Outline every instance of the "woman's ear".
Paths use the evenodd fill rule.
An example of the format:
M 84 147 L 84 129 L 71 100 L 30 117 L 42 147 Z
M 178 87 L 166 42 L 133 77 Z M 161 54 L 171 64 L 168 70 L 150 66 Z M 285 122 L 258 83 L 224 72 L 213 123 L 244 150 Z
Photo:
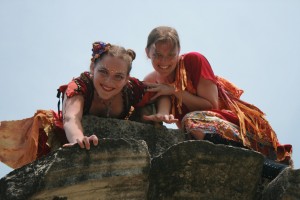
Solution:
M 150 58 L 150 53 L 148 48 L 145 48 L 145 51 L 148 58 Z

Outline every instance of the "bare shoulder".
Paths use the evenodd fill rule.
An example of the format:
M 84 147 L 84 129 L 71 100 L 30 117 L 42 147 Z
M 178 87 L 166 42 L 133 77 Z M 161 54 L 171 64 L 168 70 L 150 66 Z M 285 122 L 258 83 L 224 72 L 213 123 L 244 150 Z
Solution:
M 144 81 L 149 82 L 156 82 L 156 71 L 154 71 L 150 73 L 144 77 Z

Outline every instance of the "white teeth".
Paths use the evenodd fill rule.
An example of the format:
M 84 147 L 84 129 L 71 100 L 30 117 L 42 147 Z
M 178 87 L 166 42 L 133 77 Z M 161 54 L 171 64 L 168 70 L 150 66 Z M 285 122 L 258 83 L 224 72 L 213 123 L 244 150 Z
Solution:
M 158 66 L 163 69 L 167 69 L 169 67 L 167 66 Z

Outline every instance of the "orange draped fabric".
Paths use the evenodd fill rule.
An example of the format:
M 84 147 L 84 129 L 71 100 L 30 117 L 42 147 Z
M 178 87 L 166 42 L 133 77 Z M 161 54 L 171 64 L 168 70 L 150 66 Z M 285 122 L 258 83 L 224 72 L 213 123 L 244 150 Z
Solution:
M 241 134 L 240 136 L 242 141 L 244 145 L 258 151 L 259 148 L 254 146 L 250 142 L 246 136 L 246 132 L 253 134 L 253 138 L 262 141 L 266 141 L 272 144 L 276 153 L 277 161 L 288 163 L 290 162 L 292 151 L 292 145 L 281 145 L 278 140 L 276 134 L 265 117 L 265 115 L 260 109 L 253 105 L 241 100 L 240 97 L 242 94 L 244 92 L 229 81 L 219 76 L 215 76 L 214 82 L 217 84 L 219 96 L 219 110 L 212 110 L 222 115 L 226 119 L 233 123 L 239 125 Z M 177 91 L 182 91 L 186 90 L 192 94 L 196 94 L 195 85 L 192 84 L 192 80 L 188 78 L 184 60 L 184 56 L 181 56 L 178 66 L 176 70 L 175 81 L 174 86 Z M 177 108 L 179 113 L 182 114 L 182 99 L 178 99 L 176 102 L 176 97 L 172 96 L 172 114 L 175 114 L 175 108 Z M 208 75 L 212 76 L 214 72 L 210 72 L 212 73 Z M 232 113 L 235 115 L 230 116 L 227 114 L 231 114 Z M 204 64 L 200 67 L 206 67 Z
M 277 161 L 283 162 L 287 162 L 291 159 L 292 149 L 291 145 L 281 145 L 279 142 L 276 134 L 267 120 L 266 121 L 265 115 L 260 109 L 253 105 L 241 100 L 240 97 L 242 95 L 243 91 L 227 80 L 221 77 L 216 76 L 217 80 L 218 89 L 219 95 L 220 109 L 227 109 L 232 111 L 238 117 L 241 136 L 244 146 L 252 147 L 255 151 L 259 147 L 253 147 L 253 143 L 251 146 L 250 142 L 246 136 L 247 132 L 253 134 L 253 136 L 257 141 L 262 140 L 271 143 L 275 150 L 277 155 Z
M 4 163 L 13 168 L 18 168 L 35 160 L 37 156 L 38 148 L 39 134 L 39 130 L 42 126 L 46 132 L 50 131 L 52 127 L 53 123 L 53 111 L 38 110 L 33 117 L 21 120 L 9 121 L 0 121 L 0 161 Z

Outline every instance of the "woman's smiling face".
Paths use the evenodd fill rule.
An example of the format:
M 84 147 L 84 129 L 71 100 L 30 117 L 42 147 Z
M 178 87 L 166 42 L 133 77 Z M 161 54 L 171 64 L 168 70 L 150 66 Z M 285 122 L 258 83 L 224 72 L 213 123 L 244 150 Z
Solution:
M 128 69 L 127 63 L 123 60 L 117 57 L 114 57 L 107 55 L 97 63 L 96 64 L 91 70 L 91 72 L 93 75 L 93 81 L 95 89 L 99 97 L 104 100 L 108 100 L 112 98 L 121 92 L 123 88 L 126 84 L 129 78 Z
M 161 76 L 165 77 L 172 76 L 173 73 L 177 65 L 179 54 L 179 49 L 176 45 L 174 48 L 174 46 L 171 42 L 167 41 L 161 41 L 154 44 L 148 49 L 146 49 L 147 56 L 151 59 L 152 64 L 154 68 Z

